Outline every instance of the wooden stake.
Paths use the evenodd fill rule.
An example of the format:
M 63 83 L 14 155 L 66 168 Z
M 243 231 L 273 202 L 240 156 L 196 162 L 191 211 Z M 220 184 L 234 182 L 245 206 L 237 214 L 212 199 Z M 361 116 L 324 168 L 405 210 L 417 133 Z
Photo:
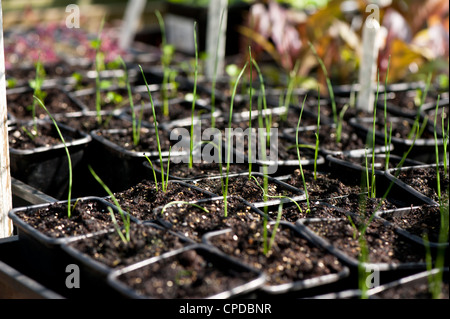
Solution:
M 379 36 L 380 26 L 377 20 L 373 19 L 370 23 L 364 23 L 362 37 L 362 54 L 360 62 L 359 77 L 360 90 L 359 90 L 357 102 L 357 108 L 371 113 L 373 110 L 375 99 L 376 78 L 377 70 L 377 64 L 379 45 Z
M 10 175 L 8 132 L 7 117 L 6 81 L 5 72 L 4 40 L 3 35 L 3 24 L 2 1 L 0 0 L 0 238 L 8 237 L 12 235 L 12 221 L 7 217 L 8 213 L 12 208 L 11 176 Z
M 124 16 L 123 21 L 119 43 L 120 48 L 124 50 L 128 49 L 135 37 L 136 32 L 138 28 L 140 19 L 145 8 L 146 0 L 129 0 L 126 9 Z
M 228 0 L 218 0 L 216 1 L 210 1 L 208 11 L 207 27 L 206 48 L 207 56 L 208 56 L 205 68 L 205 74 L 209 79 L 213 78 L 215 71 L 218 78 L 223 74 L 224 66 L 227 23 L 228 9 Z M 217 71 L 216 68 L 216 51 L 217 53 Z

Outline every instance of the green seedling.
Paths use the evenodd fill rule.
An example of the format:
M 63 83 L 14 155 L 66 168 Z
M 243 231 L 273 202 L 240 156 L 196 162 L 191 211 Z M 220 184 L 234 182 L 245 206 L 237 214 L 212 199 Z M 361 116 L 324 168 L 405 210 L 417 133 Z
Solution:
M 450 124 L 450 120 L 447 119 L 447 128 L 445 128 L 445 120 L 448 115 L 444 112 L 445 108 L 442 109 L 441 118 L 442 122 L 441 125 L 442 129 L 443 149 L 443 158 L 444 174 L 447 175 L 448 173 L 447 160 L 448 162 L 447 155 L 447 150 L 449 139 Z
M 218 31 L 219 31 L 219 35 L 217 41 L 214 64 L 214 69 L 212 81 L 211 98 L 211 127 L 215 129 L 215 115 L 214 117 L 216 103 L 215 94 L 216 83 L 217 79 L 218 65 L 218 60 L 219 46 L 221 38 L 222 33 L 220 31 L 222 28 L 223 21 L 225 10 L 223 10 L 221 14 L 220 22 Z
M 163 94 L 163 114 L 165 117 L 169 117 L 169 106 L 168 87 L 168 83 L 171 71 L 170 70 L 170 66 L 175 50 L 174 46 L 167 44 L 164 19 L 158 9 L 155 13 L 160 27 L 162 40 L 161 46 L 162 48 L 162 52 L 161 61 L 163 69 L 162 96 Z
M 223 196 L 224 194 L 224 216 L 227 217 L 228 213 L 228 209 L 227 211 L 228 206 L 227 197 L 228 192 L 229 172 L 230 161 L 231 151 L 231 128 L 233 112 L 233 108 L 237 87 L 238 85 L 240 80 L 248 65 L 248 62 L 246 62 L 238 76 L 234 85 L 234 86 L 231 97 L 229 116 L 229 122 L 227 141 L 227 152 L 226 165 L 227 163 L 226 170 L 226 175 L 225 186 Z
M 116 230 L 121 239 L 124 243 L 128 243 L 130 240 L 130 227 L 131 223 L 130 218 L 130 214 L 125 214 L 119 203 L 117 199 L 109 188 L 95 172 L 89 164 L 88 168 L 92 175 L 108 194 L 110 196 L 119 212 L 120 216 L 121 216 L 125 231 L 125 237 L 123 234 L 118 224 L 116 219 L 112 208 L 108 207 L 109 212 Z
M 385 147 L 385 170 L 389 170 L 390 153 L 391 149 L 392 127 L 392 123 L 391 121 L 389 134 L 388 136 L 387 129 L 387 92 L 385 92 L 384 97 L 384 125 Z M 389 56 L 388 66 L 387 69 L 385 81 L 385 89 L 386 91 L 388 80 L 391 56 Z
M 318 87 L 318 109 L 317 126 L 315 134 L 316 139 L 315 143 L 314 160 L 314 180 L 317 180 L 317 162 L 319 147 L 319 143 L 320 121 L 320 87 Z
M 421 99 L 420 104 L 417 111 L 415 120 L 411 129 L 410 133 L 408 134 L 408 138 L 411 139 L 413 134 L 417 131 L 416 129 L 419 125 L 422 109 L 424 103 L 430 86 L 432 77 L 432 73 L 429 73 L 427 79 L 426 85 L 424 90 L 421 96 Z M 428 119 L 426 116 L 422 125 L 423 130 L 425 128 L 425 124 Z M 423 131 L 424 130 L 418 132 L 419 136 L 420 137 Z
M 72 212 L 76 205 L 76 203 L 72 208 L 71 205 L 71 201 L 72 185 L 73 181 L 72 164 L 70 153 L 65 140 L 58 126 L 56 121 L 44 104 L 42 100 L 41 100 L 36 96 L 32 96 L 46 112 L 49 116 L 53 123 L 64 146 L 67 157 L 68 163 L 69 177 L 68 194 L 67 207 L 67 215 L 70 220 Z
M 40 57 L 36 63 L 35 70 L 35 79 L 29 81 L 29 86 L 34 89 L 33 95 L 42 101 L 43 101 L 47 95 L 47 93 L 42 90 L 42 86 L 43 86 L 46 74 L 44 67 L 40 59 Z M 32 112 L 33 126 L 33 131 L 29 133 L 31 133 L 34 140 L 35 135 L 37 131 L 37 123 L 36 108 L 37 100 L 33 98 L 33 102 L 30 107 Z
M 169 182 L 169 178 L 170 160 L 171 147 L 170 146 L 169 151 L 168 162 L 166 172 L 166 178 L 164 178 L 164 171 L 163 166 L 161 160 L 162 156 L 160 156 L 161 169 L 161 186 L 163 193 L 167 192 L 167 190 Z M 159 190 L 158 186 L 158 182 L 156 177 L 156 173 L 152 162 L 150 158 L 145 154 L 143 154 L 149 163 L 152 169 L 155 183 L 155 188 L 157 192 Z
M 301 161 L 300 150 L 298 141 L 300 122 L 301 124 L 301 119 L 307 95 L 304 98 L 302 105 L 296 130 L 296 145 L 297 155 L 299 163 L 299 167 L 304 187 L 307 205 L 307 213 L 311 212 L 310 211 L 310 205 L 306 182 L 304 175 Z
M 434 125 L 434 130 L 435 148 L 435 152 L 436 170 L 437 174 L 436 175 L 437 185 L 437 189 L 439 201 L 441 201 L 441 193 L 439 167 L 439 151 L 437 133 L 437 119 L 439 104 L 440 99 L 440 95 L 438 95 L 435 112 Z
M 300 60 L 297 60 L 295 64 L 293 69 L 289 72 L 289 79 L 288 84 L 287 91 L 285 96 L 283 105 L 284 105 L 286 109 L 284 113 L 281 117 L 282 121 L 286 121 L 288 116 L 289 107 L 292 102 L 292 96 L 297 77 L 298 72 L 300 67 Z M 281 95 L 280 98 L 282 98 Z
M 196 28 L 197 24 L 198 23 L 194 22 L 194 33 L 195 55 L 195 61 L 194 82 L 193 94 L 192 105 L 191 118 L 190 139 L 190 143 L 189 162 L 188 166 L 190 170 L 191 169 L 193 168 L 193 163 L 194 129 L 194 120 L 195 106 L 197 94 L 196 95 L 197 88 L 198 66 L 198 58 L 197 37 Z
M 331 100 L 333 116 L 334 123 L 336 123 L 337 125 L 338 119 L 336 107 L 336 103 L 335 100 L 334 93 L 329 76 L 323 61 L 319 56 L 316 50 L 311 42 L 308 42 L 310 47 L 318 62 L 325 76 L 330 98 Z
M 278 229 L 282 214 L 283 205 L 284 204 L 280 203 L 278 210 L 276 221 L 273 227 L 272 233 L 270 239 L 268 237 L 268 231 L 267 226 L 268 222 L 267 215 L 265 215 L 263 223 L 263 252 L 266 257 L 270 254 L 273 244 L 275 241 L 276 234 Z
M 252 63 L 257 71 L 258 77 L 259 77 L 261 94 L 258 96 L 258 100 L 260 104 L 261 102 L 265 113 L 265 120 L 267 140 L 267 145 L 270 145 L 270 136 L 271 136 L 270 132 L 272 125 L 272 116 L 271 112 L 267 112 L 268 109 L 267 104 L 265 88 L 263 76 L 259 66 L 255 59 L 252 58 Z M 259 127 L 263 128 L 262 117 L 262 113 L 260 105 L 258 107 L 258 115 Z
M 158 126 L 154 104 L 151 94 L 151 92 L 146 79 L 145 75 L 141 66 L 139 65 L 147 90 L 149 97 L 152 109 L 153 115 L 153 119 L 157 144 L 158 151 L 160 163 L 163 164 L 161 146 L 159 137 Z M 168 183 L 169 170 L 169 166 L 168 164 L 167 173 L 167 181 L 165 180 L 164 175 L 164 171 L 165 170 L 161 169 L 161 174 L 162 188 L 165 193 L 167 191 Z M 153 165 L 148 157 L 146 156 L 147 159 L 151 165 L 151 166 L 153 170 Z M 170 156 L 171 148 L 170 146 L 169 153 L 169 164 L 170 162 Z M 157 188 L 157 185 L 156 181 L 155 179 L 155 184 Z
M 132 117 L 132 129 L 133 143 L 136 147 L 139 143 L 140 139 L 140 133 L 141 125 L 143 114 L 143 108 L 141 108 L 141 112 L 139 117 L 137 120 L 136 117 L 134 103 L 132 94 L 131 87 L 128 76 L 128 71 L 125 63 L 121 56 L 119 58 L 121 63 L 124 69 L 126 78 L 126 83 L 128 94 L 130 105 Z
M 101 21 L 97 36 L 97 39 L 93 40 L 91 44 L 95 50 L 95 63 L 96 77 L 95 81 L 96 85 L 96 101 L 95 99 L 96 105 L 96 109 L 97 121 L 100 126 L 102 124 L 101 107 L 101 95 L 100 91 L 101 87 L 100 74 L 100 70 L 104 68 L 104 59 L 103 54 L 101 51 L 101 36 L 105 20 L 104 16 Z
M 248 155 L 249 169 L 248 167 L 249 173 L 249 179 L 251 179 L 252 175 L 252 133 L 251 135 L 252 129 L 252 113 L 253 91 L 252 81 L 253 75 L 253 65 L 252 61 L 253 61 L 251 50 L 251 46 L 249 46 L 249 55 L 250 65 L 249 80 L 250 84 L 249 89 L 249 120 L 248 124 L 249 128 L 250 136 L 248 140 Z

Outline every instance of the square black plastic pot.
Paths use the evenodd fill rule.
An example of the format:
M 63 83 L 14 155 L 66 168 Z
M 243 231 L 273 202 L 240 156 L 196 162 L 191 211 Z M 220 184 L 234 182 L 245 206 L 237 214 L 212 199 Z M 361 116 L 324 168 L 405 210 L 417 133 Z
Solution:
M 379 170 L 375 170 L 375 177 L 377 197 L 382 197 L 387 194 L 385 198 L 399 207 L 409 207 L 412 205 L 424 205 L 426 204 L 431 205 L 436 204 L 416 192 L 411 192 L 410 188 L 406 187 L 400 183 L 392 176 L 388 177 L 387 175 L 389 171 Z M 340 176 L 356 176 L 363 181 L 365 181 L 367 172 L 370 180 L 372 172 L 371 166 L 368 168 L 366 173 L 366 168 L 355 163 L 341 159 L 336 156 L 326 156 L 330 167 L 336 171 Z
M 44 104 L 51 112 L 52 116 L 56 116 L 62 114 L 76 113 L 81 113 L 88 110 L 84 105 L 79 103 L 79 101 L 75 98 L 62 86 L 58 84 L 45 84 L 40 88 L 43 92 L 47 93 L 46 97 L 41 99 Z M 16 120 L 21 121 L 33 120 L 32 111 L 27 109 L 34 101 L 33 94 L 34 96 L 34 89 L 28 85 L 7 90 L 7 97 L 9 113 L 11 113 Z M 37 118 L 42 119 L 49 118 L 48 114 L 37 103 L 36 108 Z M 16 100 L 24 97 L 28 97 L 30 105 L 20 105 L 21 100 L 17 101 Z M 57 111 L 53 110 L 53 100 L 59 98 L 61 99 L 55 102 L 59 103 L 57 107 Z M 14 111 L 14 107 L 19 107 L 19 110 Z
M 278 284 L 271 284 L 267 281 L 257 292 L 258 296 L 263 298 L 270 297 L 297 297 L 307 295 L 314 292 L 314 294 L 320 291 L 325 291 L 332 286 L 344 281 L 349 276 L 350 272 L 348 267 L 341 264 L 342 268 L 339 272 L 327 274 L 328 275 L 313 276 L 309 278 L 300 279 L 304 275 L 299 273 L 299 279 Z M 220 246 L 216 246 L 213 242 L 214 238 L 220 238 L 227 234 L 234 234 L 233 229 L 230 228 L 208 233 L 203 237 L 203 243 L 210 245 L 221 252 Z M 293 224 L 282 221 L 280 221 L 278 227 L 279 231 L 284 231 L 288 232 L 290 236 L 294 237 L 298 236 L 307 240 L 311 247 L 317 248 L 314 243 L 310 242 L 308 238 L 303 236 Z M 243 255 L 248 255 L 251 260 L 256 253 L 254 250 L 249 248 L 248 250 L 243 250 L 238 254 L 245 263 Z M 238 241 L 240 240 L 245 241 L 252 240 L 249 238 L 239 238 L 234 235 L 232 240 Z M 260 270 L 269 278 L 274 275 L 269 271 L 264 269 Z M 323 252 L 324 257 L 330 253 L 324 249 Z M 272 220 L 268 224 L 273 226 L 276 222 Z M 282 269 L 277 271 L 282 273 L 286 269 Z M 298 245 L 292 241 L 292 246 Z M 269 262 L 272 257 L 267 257 Z M 335 258 L 332 254 L 330 258 Z M 287 258 L 290 259 L 289 255 Z
M 69 275 L 66 271 L 66 267 L 74 263 L 73 258 L 65 253 L 62 249 L 62 245 L 72 240 L 75 240 L 85 235 L 80 233 L 70 234 L 66 233 L 63 237 L 53 237 L 40 231 L 22 219 L 19 214 L 25 213 L 36 214 L 38 210 L 50 208 L 49 207 L 55 203 L 47 203 L 35 205 L 15 208 L 8 213 L 18 234 L 18 244 L 20 248 L 20 253 L 24 261 L 34 269 L 49 286 L 55 288 L 59 293 L 68 294 L 70 295 L 73 291 L 66 286 L 66 279 Z M 116 207 L 101 198 L 95 197 L 84 197 L 86 198 L 72 199 L 71 205 L 85 203 L 98 205 L 99 209 L 105 214 L 109 216 L 110 214 L 107 208 L 111 207 L 116 214 L 118 215 Z M 103 230 L 94 231 L 88 233 L 91 234 L 106 231 L 114 226 L 111 220 Z M 67 201 L 60 201 L 56 204 L 67 204 Z M 60 213 L 67 214 L 67 210 L 65 209 Z M 131 222 L 139 222 L 132 218 L 131 218 Z M 53 223 L 49 219 L 47 223 Z
M 134 299 L 188 298 L 201 299 L 226 299 L 241 296 L 257 289 L 265 282 L 265 275 L 259 271 L 249 267 L 237 260 L 226 255 L 219 253 L 215 250 L 205 245 L 199 244 L 195 244 L 170 252 L 166 253 L 158 257 L 151 258 L 130 266 L 113 272 L 108 275 L 108 283 L 124 297 Z M 153 278 L 159 278 L 158 272 L 170 268 L 172 265 L 181 265 L 181 270 L 176 273 L 173 273 L 171 278 L 161 287 L 161 293 L 166 289 L 172 289 L 171 294 L 165 297 L 161 297 L 155 294 L 147 293 L 125 284 L 124 277 L 139 278 L 139 282 L 146 284 Z M 222 290 L 216 289 L 209 293 L 206 291 L 200 291 L 204 286 L 204 282 L 208 280 L 208 275 L 216 271 L 220 272 L 216 275 L 222 283 L 227 283 L 227 287 Z M 189 295 L 179 291 L 187 290 L 183 287 L 183 280 L 185 276 L 191 274 L 188 267 L 197 262 L 197 273 L 202 276 L 190 283 L 184 285 L 189 288 Z M 206 284 L 207 287 L 214 288 L 216 284 Z M 237 283 L 233 284 L 232 279 L 238 279 Z M 202 275 L 203 269 L 205 269 L 205 273 Z
M 261 221 L 266 217 L 269 221 L 270 217 L 254 206 L 245 200 L 237 196 L 231 196 L 227 198 L 227 214 L 226 218 L 224 206 L 225 202 L 224 197 L 220 196 L 192 201 L 188 203 L 175 203 L 166 207 L 162 206 L 154 209 L 155 216 L 158 216 L 156 222 L 170 230 L 184 236 L 199 244 L 209 232 L 214 232 L 220 229 L 228 229 L 230 224 L 240 223 L 247 224 L 256 221 Z M 205 212 L 194 206 L 192 204 L 202 207 L 209 212 Z
M 68 189 L 69 170 L 68 165 L 68 160 L 64 144 L 62 143 L 51 146 L 44 146 L 33 149 L 21 150 L 10 147 L 11 176 L 49 195 L 58 199 L 62 199 L 66 196 Z M 63 124 L 57 124 L 66 140 L 70 137 L 73 140 L 65 142 L 70 155 L 73 171 L 76 172 L 81 167 L 86 154 L 86 151 L 92 139 L 90 135 L 73 129 Z M 36 123 L 49 124 L 54 127 L 53 123 L 49 120 L 41 120 Z
M 123 249 L 123 260 L 117 260 L 117 265 L 111 265 L 107 264 L 101 260 L 101 255 L 102 247 L 107 245 L 106 241 L 117 232 L 113 228 L 106 232 L 89 235 L 81 236 L 77 239 L 66 242 L 61 245 L 63 251 L 72 258 L 74 263 L 80 268 L 80 278 L 83 278 L 83 284 L 81 288 L 76 291 L 79 296 L 85 298 L 89 296 L 94 296 L 100 293 L 104 296 L 119 297 L 121 296 L 107 284 L 107 279 L 108 275 L 115 270 L 120 269 L 148 258 L 155 257 L 144 253 L 146 245 L 158 245 L 158 240 L 169 240 L 157 232 L 162 232 L 184 246 L 194 244 L 190 240 L 178 234 L 168 231 L 161 226 L 148 222 L 140 224 L 131 224 L 131 229 L 135 226 L 144 228 L 148 237 L 154 236 L 150 242 L 145 245 L 138 248 L 139 243 L 131 239 L 130 243 L 115 247 L 106 249 L 113 249 L 118 252 L 124 247 L 130 247 L 128 253 Z M 89 252 L 81 250 L 81 244 L 88 241 L 95 244 L 96 247 L 87 248 Z M 162 251 L 165 253 L 169 251 Z
M 252 173 L 252 176 L 256 177 L 263 178 L 267 177 L 268 182 L 273 185 L 277 187 L 277 189 L 283 192 L 289 192 L 293 195 L 288 198 L 288 197 L 284 195 L 280 195 L 279 197 L 271 197 L 269 196 L 267 201 L 260 200 L 254 201 L 246 198 L 240 194 L 233 194 L 241 197 L 245 200 L 250 203 L 257 208 L 261 209 L 264 207 L 277 207 L 282 203 L 286 206 L 293 204 L 293 201 L 300 201 L 305 199 L 305 195 L 303 191 L 293 186 L 288 184 L 281 180 L 259 173 Z M 192 184 L 203 189 L 204 187 L 198 184 L 210 180 L 216 181 L 221 178 L 225 179 L 226 175 L 222 176 L 216 176 L 193 180 L 192 179 Z M 229 187 L 233 182 L 233 178 L 249 178 L 248 172 L 236 174 L 228 174 L 229 182 Z M 217 195 L 221 196 L 224 194 L 219 194 Z M 260 186 L 263 187 L 262 183 Z
M 354 279 L 358 279 L 358 267 L 365 267 L 365 269 L 369 269 L 380 272 L 380 277 L 397 276 L 401 276 L 412 271 L 422 271 L 426 269 L 426 261 L 395 262 L 391 263 L 387 262 L 361 262 L 356 258 L 348 254 L 340 247 L 336 245 L 334 241 L 318 234 L 311 228 L 311 225 L 324 222 L 325 223 L 346 223 L 350 225 L 349 219 L 345 218 L 311 218 L 309 219 L 300 219 L 295 223 L 298 230 L 317 245 L 327 250 L 345 264 L 350 267 L 351 275 Z M 407 237 L 403 237 L 402 234 L 398 234 L 399 238 L 398 245 L 406 244 L 418 250 L 424 248 L 414 242 L 410 241 Z M 355 219 L 355 214 L 351 213 L 347 214 Z
M 409 158 L 425 163 L 434 163 L 436 159 L 435 154 L 435 148 L 437 143 L 440 158 L 442 158 L 443 150 L 443 143 L 442 136 L 438 136 L 437 142 L 434 138 L 427 138 L 422 136 L 415 140 L 411 138 L 412 139 L 393 136 L 391 138 L 391 142 L 393 146 L 392 153 L 401 156 L 413 146 L 409 154 Z M 359 131 L 362 137 L 372 136 L 372 128 L 373 118 L 352 118 L 349 123 L 352 126 Z M 414 119 L 395 117 L 388 119 L 394 125 L 405 126 L 405 122 L 408 127 L 413 128 Z M 384 143 L 385 137 L 384 131 L 376 130 L 375 133 L 375 138 L 377 143 Z M 430 135 L 428 136 L 433 136 L 433 129 L 429 124 L 425 127 L 425 131 Z
M 116 191 L 120 191 L 132 186 L 144 179 L 152 179 L 154 175 L 143 176 L 142 162 L 147 161 L 146 156 L 153 160 L 159 159 L 159 153 L 157 149 L 144 152 L 139 152 L 128 150 L 121 146 L 116 144 L 102 136 L 102 132 L 117 134 L 126 132 L 126 129 L 112 129 L 110 130 L 96 130 L 91 132 L 92 142 L 92 147 L 89 149 L 88 160 L 94 170 L 111 190 Z M 173 151 L 175 152 L 170 152 L 171 157 L 181 156 L 186 153 Z M 169 150 L 162 150 L 161 155 L 164 158 L 169 158 Z

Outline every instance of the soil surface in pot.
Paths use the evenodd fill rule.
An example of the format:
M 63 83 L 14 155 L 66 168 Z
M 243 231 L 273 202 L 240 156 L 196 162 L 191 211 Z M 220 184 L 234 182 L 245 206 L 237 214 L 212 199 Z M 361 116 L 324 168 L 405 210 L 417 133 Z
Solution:
M 69 116 L 64 116 L 58 117 L 58 121 L 77 130 L 84 132 L 88 134 L 92 131 L 100 129 L 114 129 L 131 128 L 132 124 L 131 122 L 112 115 L 101 115 L 102 120 L 100 124 L 98 121 L 96 115 L 82 115 L 80 116 L 71 117 Z
M 210 243 L 225 253 L 240 259 L 245 263 L 257 269 L 265 272 L 268 277 L 267 285 L 271 286 L 294 282 L 340 272 L 343 268 L 341 263 L 332 255 L 317 247 L 305 239 L 299 236 L 290 228 L 281 226 L 276 230 L 275 239 L 269 251 L 265 255 L 264 246 L 263 223 L 256 221 L 251 223 L 245 224 L 240 223 L 233 226 L 233 231 L 222 235 L 214 236 L 210 238 Z M 273 226 L 268 226 L 268 239 L 270 239 L 273 230 Z
M 357 131 L 345 122 L 343 122 L 339 142 L 337 140 L 338 133 L 336 129 L 333 125 L 325 124 L 320 124 L 319 135 L 319 149 L 328 152 L 346 151 L 355 150 L 364 150 L 366 146 L 366 141 L 358 135 Z M 316 142 L 316 130 L 307 130 L 299 133 L 299 144 L 306 144 L 315 146 Z M 293 132 L 289 132 L 289 137 L 295 142 L 295 129 Z
M 33 114 L 32 110 L 34 101 L 36 101 L 35 110 L 37 118 L 41 119 L 47 117 L 48 115 L 40 105 L 33 97 L 33 90 L 23 92 L 7 94 L 7 108 L 9 113 L 19 120 L 29 120 L 33 118 Z M 42 100 L 45 106 L 52 115 L 59 114 L 65 114 L 75 112 L 79 112 L 83 110 L 81 106 L 71 100 L 65 92 L 57 88 L 43 88 L 42 90 L 47 95 Z
M 49 237 L 55 238 L 72 237 L 95 232 L 107 229 L 113 227 L 113 223 L 109 212 L 106 205 L 97 201 L 85 200 L 79 200 L 75 206 L 72 205 L 71 217 L 68 218 L 67 203 L 53 203 L 41 209 L 28 209 L 17 213 L 18 217 L 38 231 Z M 116 212 L 115 217 L 119 224 L 122 224 L 120 215 Z
M 115 88 L 111 90 L 102 90 L 100 93 L 100 103 L 102 111 L 110 111 L 117 110 L 130 107 L 130 102 L 128 92 L 125 88 Z M 96 95 L 95 90 L 93 93 L 85 94 L 75 94 L 76 98 L 90 110 L 95 111 L 97 110 L 96 105 Z M 148 96 L 139 93 L 133 92 L 132 94 L 134 106 L 139 106 L 143 103 L 149 103 Z
M 264 193 L 263 188 L 264 182 L 261 176 L 252 176 L 258 180 L 257 184 L 254 179 L 249 179 L 248 174 L 244 174 L 236 176 L 229 176 L 227 196 L 238 196 L 251 203 L 260 202 L 264 202 Z M 202 189 L 204 189 L 216 195 L 223 196 L 222 189 L 222 180 L 225 185 L 225 178 L 206 178 L 194 181 L 194 185 Z M 268 183 L 268 202 L 278 196 L 286 196 L 291 198 L 302 195 L 301 191 L 296 192 L 287 188 L 283 188 L 283 185 L 270 181 Z
M 437 187 L 437 174 L 436 167 L 430 167 L 428 168 L 419 168 L 405 169 L 401 171 L 397 178 L 413 188 L 420 193 L 433 200 L 439 202 L 438 192 Z M 439 170 L 440 183 L 441 195 L 443 200 L 448 203 L 449 181 L 449 174 L 445 175 L 443 167 L 440 167 Z
M 428 284 L 422 282 L 418 283 L 406 285 L 402 285 L 391 288 L 388 289 L 375 295 L 377 298 L 388 299 L 433 299 L 432 295 L 429 291 Z M 439 299 L 449 299 L 449 286 L 448 282 L 442 284 L 442 291 Z
M 193 163 L 192 168 L 189 168 L 188 163 L 174 163 L 171 161 L 169 168 L 169 175 L 179 178 L 193 179 L 200 178 L 207 176 L 213 176 L 221 174 L 219 165 L 222 165 L 222 174 L 226 174 L 226 165 L 222 163 L 218 163 L 202 161 L 201 163 Z M 229 169 L 229 173 L 239 173 L 243 172 L 248 171 L 248 165 L 244 164 L 230 164 Z M 166 173 L 167 171 L 167 164 L 168 163 L 164 162 L 163 168 Z M 152 165 L 156 165 L 155 163 Z M 157 168 L 160 169 L 160 167 Z
M 143 181 L 128 189 L 114 194 L 122 209 L 128 212 L 133 216 L 143 221 L 155 220 L 157 216 L 154 215 L 153 209 L 159 206 L 163 206 L 172 201 L 193 201 L 210 197 L 209 195 L 194 188 L 188 187 L 169 181 L 166 192 L 163 192 L 161 183 L 157 184 L 158 190 L 155 186 L 155 183 L 144 179 Z M 110 198 L 107 200 L 113 202 Z
M 125 149 L 129 151 L 153 153 L 158 154 L 158 144 L 155 132 L 156 130 L 142 127 L 140 131 L 139 143 L 136 145 L 134 145 L 133 138 L 133 132 L 132 128 L 125 128 L 124 130 L 114 131 L 103 130 L 97 131 L 97 135 L 101 136 L 110 141 L 116 145 Z M 172 144 L 167 133 L 160 129 L 158 131 L 159 141 L 161 148 L 161 152 L 168 152 Z
M 366 231 L 365 236 L 368 248 L 368 261 L 372 263 L 386 263 L 393 264 L 425 262 L 425 251 L 423 247 L 408 240 L 395 232 L 394 227 L 385 225 L 382 219 L 375 218 L 369 225 Z M 360 232 L 353 227 L 348 219 L 340 220 L 324 220 L 317 222 L 311 222 L 305 225 L 321 237 L 325 238 L 335 247 L 343 252 L 351 258 L 358 260 L 361 250 L 359 240 Z M 363 220 L 353 216 L 352 220 L 356 227 L 361 227 Z
M 185 204 L 181 204 L 168 206 L 160 216 L 160 220 L 172 230 L 178 232 L 184 236 L 201 243 L 202 236 L 209 232 L 229 228 L 238 223 L 247 224 L 256 221 L 261 221 L 264 217 L 250 208 L 246 203 L 235 197 L 229 197 L 227 200 L 227 215 L 225 218 L 225 205 L 223 199 L 216 199 L 209 201 L 195 203 L 207 210 L 207 212 L 195 206 Z
M 439 233 L 441 226 L 441 214 L 439 206 L 432 206 L 424 205 L 407 211 L 404 211 L 400 214 L 386 212 L 380 216 L 398 227 L 408 232 L 421 238 L 423 238 L 424 234 L 427 234 L 429 242 L 439 242 Z
M 111 268 L 120 268 L 149 258 L 159 256 L 168 251 L 181 248 L 185 246 L 187 242 L 183 241 L 180 237 L 173 234 L 166 230 L 143 224 L 131 224 L 129 234 L 130 240 L 126 242 L 123 241 L 116 231 L 106 233 L 88 237 L 73 242 L 69 244 L 73 248 L 95 260 Z M 122 230 L 123 235 L 126 236 L 126 232 Z
M 36 131 L 32 122 L 28 122 L 27 124 L 20 126 L 16 127 L 9 131 L 8 135 L 9 147 L 20 150 L 25 150 L 34 149 L 40 147 L 48 147 L 56 145 L 62 144 L 62 142 L 55 127 L 52 123 L 47 123 L 37 122 Z M 74 139 L 74 135 L 71 136 L 63 130 L 61 132 L 66 142 L 67 143 Z
M 143 297 L 162 299 L 193 299 L 206 298 L 242 285 L 255 278 L 255 273 L 248 271 L 237 271 L 230 267 L 230 263 L 210 259 L 207 255 L 200 254 L 197 250 L 189 250 L 164 259 L 133 271 L 124 273 L 117 278 Z

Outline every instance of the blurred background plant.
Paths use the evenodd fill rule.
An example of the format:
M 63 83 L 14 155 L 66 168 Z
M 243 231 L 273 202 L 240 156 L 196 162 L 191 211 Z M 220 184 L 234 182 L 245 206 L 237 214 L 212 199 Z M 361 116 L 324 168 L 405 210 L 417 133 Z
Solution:
M 317 79 L 325 87 L 324 73 L 318 71 L 318 65 L 308 45 L 308 40 L 312 43 L 325 64 L 333 85 L 344 84 L 352 84 L 357 82 L 361 45 L 362 41 L 361 36 L 363 23 L 370 13 L 366 13 L 367 4 L 376 3 L 380 9 L 380 21 L 385 37 L 379 52 L 378 63 L 381 78 L 385 77 L 389 56 L 391 56 L 389 83 L 416 81 L 424 80 L 429 72 L 433 72 L 435 84 L 448 88 L 449 28 L 449 3 L 445 0 L 403 0 L 399 1 L 393 0 L 366 1 L 362 0 L 302 1 L 281 1 L 269 0 L 252 3 L 246 25 L 240 27 L 240 31 L 247 40 L 246 47 L 250 41 L 256 59 L 263 59 L 268 57 L 289 74 L 297 60 L 301 61 L 297 76 L 299 85 L 303 83 L 311 83 L 311 77 Z

